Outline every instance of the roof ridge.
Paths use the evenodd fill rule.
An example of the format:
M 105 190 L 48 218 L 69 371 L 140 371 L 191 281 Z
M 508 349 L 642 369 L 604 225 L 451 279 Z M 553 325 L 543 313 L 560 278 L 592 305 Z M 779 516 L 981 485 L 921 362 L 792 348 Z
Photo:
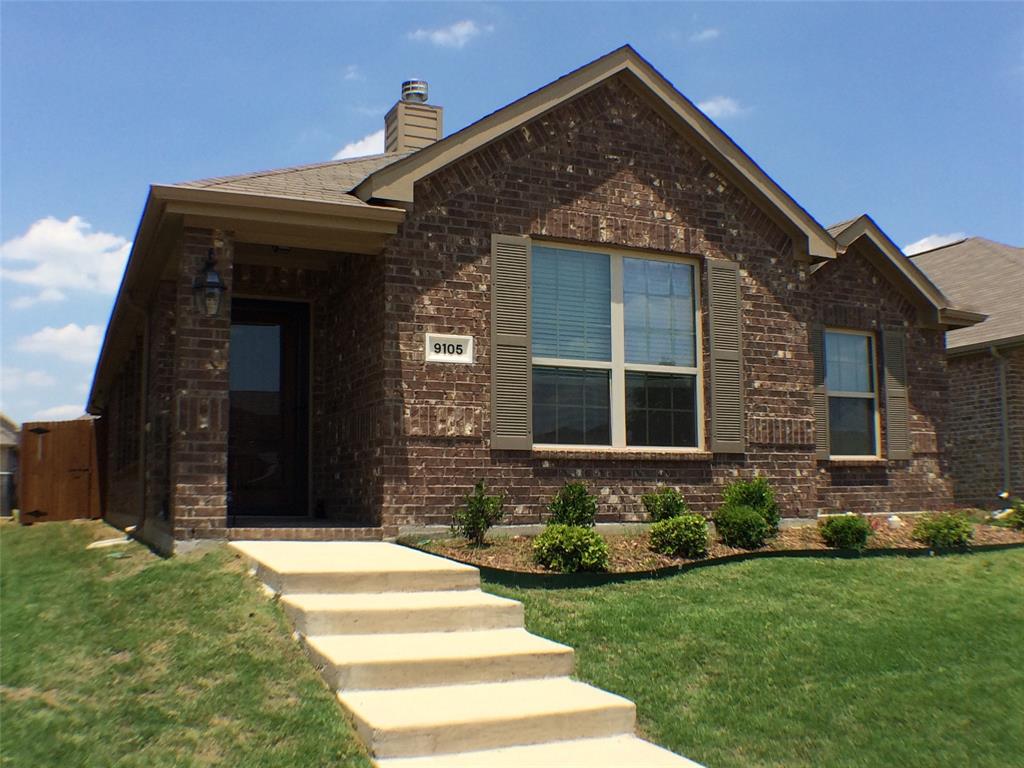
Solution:
M 926 250 L 917 252 L 907 257 L 913 259 L 919 256 L 927 254 L 950 247 L 961 244 L 972 239 L 984 240 L 986 238 L 982 238 L 973 236 L 966 236 L 957 240 L 942 244 Z

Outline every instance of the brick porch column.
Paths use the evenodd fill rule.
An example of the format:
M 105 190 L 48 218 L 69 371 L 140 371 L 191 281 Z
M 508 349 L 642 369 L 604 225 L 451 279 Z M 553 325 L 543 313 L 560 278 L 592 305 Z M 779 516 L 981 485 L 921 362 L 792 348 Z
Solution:
M 227 525 L 227 479 L 230 316 L 233 250 L 229 236 L 221 231 L 185 227 L 177 272 L 173 379 L 174 383 L 171 423 L 172 433 L 170 456 L 172 526 L 175 540 L 224 537 Z M 194 306 L 193 281 L 203 270 L 212 249 L 217 270 L 228 289 L 223 294 L 218 315 L 211 318 Z

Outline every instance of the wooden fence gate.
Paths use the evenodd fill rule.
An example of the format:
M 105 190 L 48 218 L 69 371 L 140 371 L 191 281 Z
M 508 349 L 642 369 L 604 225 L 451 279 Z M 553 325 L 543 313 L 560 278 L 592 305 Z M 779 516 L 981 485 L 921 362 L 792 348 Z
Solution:
M 101 516 L 100 475 L 98 464 L 97 438 L 94 419 L 82 419 L 71 421 L 43 422 L 30 422 L 23 424 L 21 432 L 18 493 L 21 523 L 26 525 L 36 522 L 85 518 L 97 518 Z

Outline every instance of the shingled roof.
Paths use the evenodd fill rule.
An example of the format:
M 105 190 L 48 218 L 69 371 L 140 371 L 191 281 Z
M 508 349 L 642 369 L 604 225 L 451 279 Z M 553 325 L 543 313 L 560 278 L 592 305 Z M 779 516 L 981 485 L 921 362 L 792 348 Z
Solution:
M 218 177 L 178 183 L 169 186 L 196 189 L 214 189 L 222 191 L 253 194 L 365 206 L 369 205 L 350 192 L 372 173 L 406 157 L 412 153 L 393 153 L 368 156 L 222 177 Z
M 958 305 L 969 306 L 987 314 L 988 318 L 977 325 L 950 331 L 947 335 L 947 350 L 962 352 L 995 344 L 1024 341 L 1024 248 L 1011 246 L 978 237 L 972 237 L 915 255 L 911 260 Z

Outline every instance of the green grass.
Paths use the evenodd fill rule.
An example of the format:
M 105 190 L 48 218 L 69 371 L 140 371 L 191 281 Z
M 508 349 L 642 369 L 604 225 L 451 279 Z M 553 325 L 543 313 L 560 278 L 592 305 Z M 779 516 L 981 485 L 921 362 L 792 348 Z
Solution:
M 24 529 L 6 523 L 0 530 L 0 601 L 2 721 L 0 725 L 0 766 L 241 766 L 245 768 L 371 765 L 332 696 L 293 640 L 278 606 L 267 600 L 225 547 L 164 561 L 138 545 L 86 551 L 87 542 L 117 533 L 99 523 L 47 523 Z
M 1024 638 L 1024 550 L 926 558 L 775 559 L 716 566 L 665 579 L 577 589 L 522 589 L 489 584 L 487 590 L 524 601 L 529 629 L 577 648 L 578 677 L 636 701 L 642 732 L 652 740 L 714 768 L 761 766 L 1007 767 L 1024 765 L 1024 673 L 1020 657 Z

